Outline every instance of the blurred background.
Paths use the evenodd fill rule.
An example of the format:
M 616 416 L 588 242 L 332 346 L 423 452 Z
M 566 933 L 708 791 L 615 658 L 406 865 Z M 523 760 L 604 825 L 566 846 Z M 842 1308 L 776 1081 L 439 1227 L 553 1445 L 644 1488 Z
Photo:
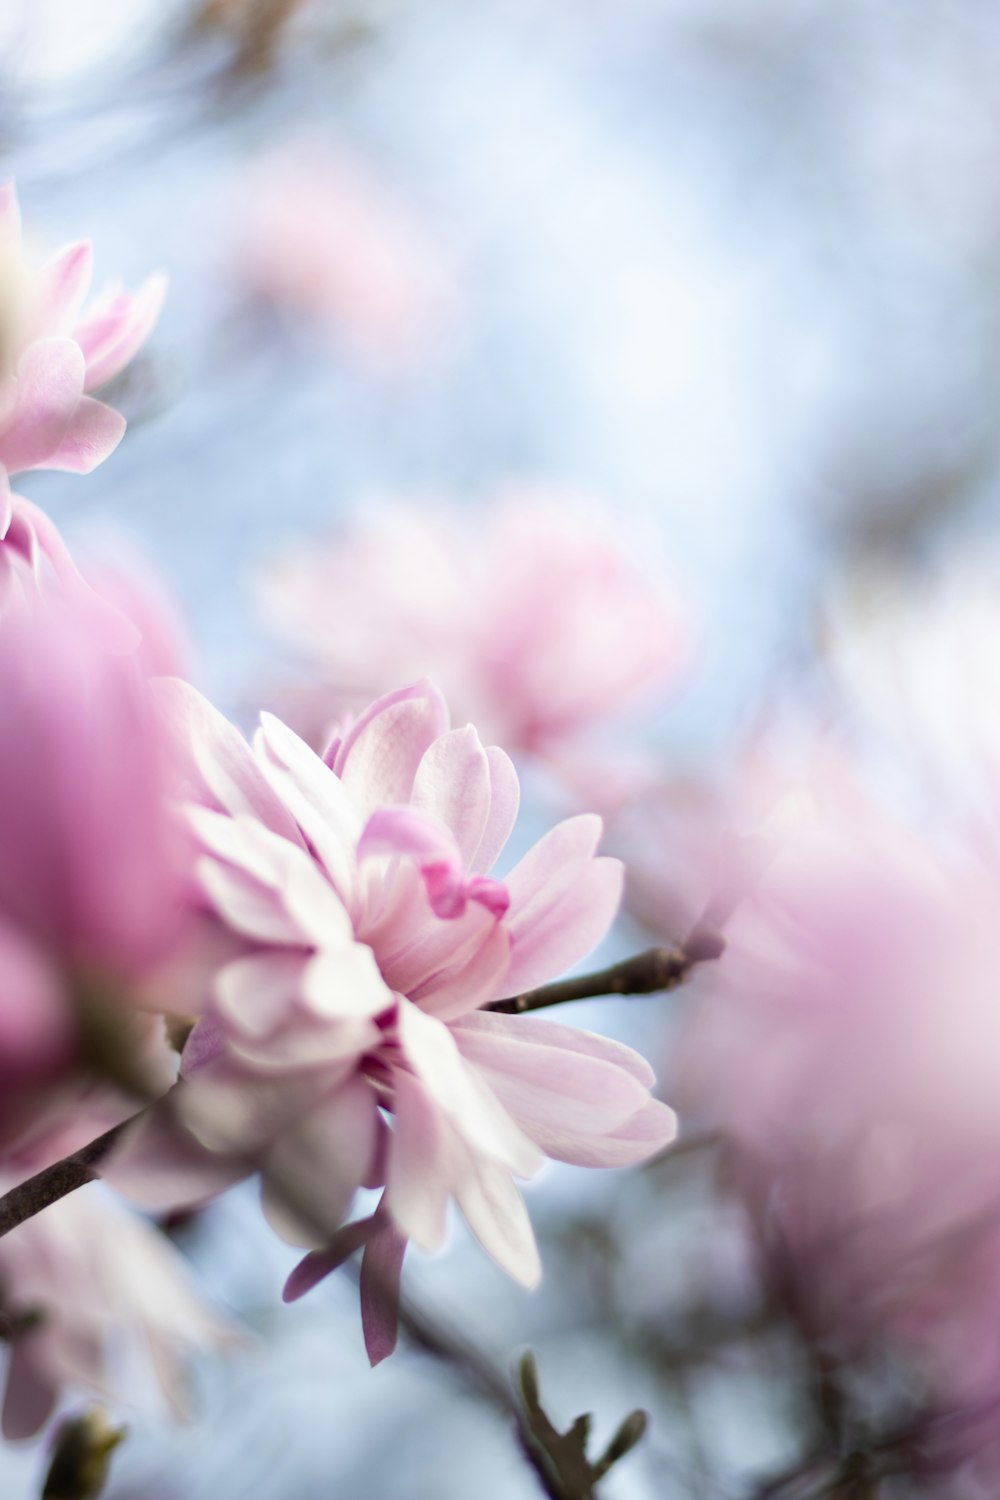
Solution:
M 52 514 L 80 557 L 141 557 L 175 598 L 190 641 L 191 675 L 223 709 L 247 724 L 260 704 L 302 703 L 307 673 L 279 584 L 288 561 L 373 524 L 429 524 L 435 546 L 488 528 L 504 494 L 574 496 L 660 597 L 677 637 L 612 738 L 557 778 L 526 736 L 526 839 L 578 798 L 619 816 L 622 766 L 685 792 L 680 818 L 779 695 L 814 694 L 831 617 L 935 579 L 971 559 L 989 580 L 996 543 L 1000 337 L 1000 10 L 966 0 L 385 0 L 1 0 L 0 149 L 39 250 L 88 233 L 95 242 L 98 281 L 167 271 L 171 289 L 157 332 L 113 394 L 130 423 L 123 445 L 93 478 L 28 474 L 20 487 Z M 604 1437 L 633 1406 L 652 1413 L 652 1435 L 601 1489 L 615 1496 L 751 1496 L 796 1455 L 778 1333 L 747 1348 L 756 1305 L 746 1247 L 691 1135 L 689 1148 L 641 1173 L 588 1175 L 561 1168 L 528 1195 L 548 1274 L 539 1295 L 512 1289 L 459 1234 L 447 1257 L 413 1265 L 412 1292 L 502 1368 L 530 1342 L 555 1419 L 592 1409 Z M 232 1195 L 178 1234 L 211 1290 L 259 1335 L 249 1351 L 203 1375 L 199 1418 L 179 1431 L 137 1409 L 109 1493 L 116 1500 L 295 1500 L 520 1497 L 536 1492 L 505 1418 L 456 1369 L 411 1349 L 370 1375 L 347 1277 L 287 1310 L 278 1295 L 292 1258 L 267 1231 L 250 1191 Z M 408 587 L 405 555 L 379 584 L 350 556 L 332 585 L 327 627 L 341 675 L 382 596 L 393 611 Z M 580 1019 L 666 1058 L 674 1001 L 589 1004 Z M 0 1454 L 3 1493 L 26 1494 L 40 1453 L 7 1445 Z M 625 918 L 605 957 L 650 941 L 635 914 Z M 683 935 L 661 897 L 646 922 L 660 936 Z M 614 625 L 596 615 L 577 623 L 599 641 Z

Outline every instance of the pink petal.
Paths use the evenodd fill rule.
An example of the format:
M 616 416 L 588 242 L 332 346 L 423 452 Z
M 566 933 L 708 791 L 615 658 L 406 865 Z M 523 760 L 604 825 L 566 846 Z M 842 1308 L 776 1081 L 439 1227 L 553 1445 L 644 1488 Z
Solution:
M 421 758 L 429 747 L 448 727 L 447 708 L 439 692 L 429 682 L 421 681 L 376 700 L 347 732 L 337 752 L 333 768 L 343 781 L 360 813 L 365 817 L 381 805 L 408 803 Z
M 119 294 L 104 308 L 74 328 L 73 335 L 86 357 L 85 390 L 91 391 L 116 376 L 133 357 L 152 331 L 161 311 L 167 287 L 167 278 L 159 273 L 151 277 L 132 295 Z
M 308 956 L 298 952 L 261 952 L 237 959 L 223 967 L 215 978 L 214 995 L 219 1012 L 231 1024 L 249 1037 L 263 1038 L 272 1034 L 286 1017 L 301 986 Z
M 45 460 L 45 468 L 84 474 L 90 473 L 112 453 L 121 441 L 126 428 L 125 419 L 110 406 L 86 396 L 81 396 L 73 416 L 58 445 Z
M 266 781 L 249 746 L 238 730 L 189 684 L 179 679 L 164 679 L 154 684 L 163 719 L 173 732 L 184 771 L 182 795 L 205 806 L 254 817 L 277 834 L 301 846 L 302 841 L 296 823 Z
M 531 1177 L 539 1168 L 542 1160 L 538 1151 L 501 1106 L 487 1087 L 464 1061 L 448 1028 L 407 1001 L 400 1000 L 398 1030 L 402 1050 L 432 1099 L 447 1115 L 471 1148 L 503 1162 L 508 1169 L 523 1177 Z
M 468 900 L 475 901 L 497 918 L 503 916 L 509 906 L 509 897 L 503 883 L 480 876 L 466 881 L 461 853 L 450 833 L 434 819 L 410 807 L 381 807 L 370 816 L 358 843 L 357 854 L 359 861 L 372 857 L 398 855 L 411 857 L 417 862 L 432 910 L 439 918 L 451 920 L 462 916 Z
M 519 785 L 516 770 L 509 756 L 500 748 L 491 745 L 486 751 L 490 775 L 490 808 L 479 845 L 468 861 L 468 867 L 475 872 L 488 872 L 504 847 L 516 821 L 519 803 Z
M 276 794 L 293 817 L 345 901 L 351 900 L 356 882 L 355 848 L 361 831 L 360 819 L 340 780 L 302 740 L 272 715 L 264 713 L 255 743 L 255 749 L 262 772 Z
M 41 339 L 31 344 L 22 357 L 13 390 L 13 402 L 0 435 L 0 460 L 10 474 L 42 466 L 59 447 L 82 398 L 84 369 L 83 356 L 75 343 L 66 339 Z
M 373 1368 L 394 1351 L 398 1335 L 398 1312 L 401 1274 L 407 1239 L 384 1217 L 365 1245 L 360 1282 L 362 1322 L 366 1351 Z
M 406 1071 L 397 1069 L 393 1073 L 393 1109 L 395 1121 L 389 1156 L 388 1173 L 384 1202 L 396 1226 L 423 1249 L 431 1253 L 441 1248 L 445 1232 L 445 1217 L 450 1185 L 447 1135 L 440 1113 L 419 1081 Z
M 602 1134 L 619 1127 L 647 1102 L 648 1091 L 630 1072 L 615 1063 L 560 1044 L 559 1036 L 543 1040 L 544 1022 L 531 1033 L 519 1034 L 516 1017 L 497 1017 L 514 1023 L 505 1033 L 481 1031 L 457 1021 L 453 1033 L 462 1056 L 473 1065 L 512 1116 L 534 1138 L 536 1126 L 564 1129 L 571 1133 Z
M 395 997 L 385 982 L 372 952 L 366 945 L 354 942 L 341 946 L 324 948 L 310 959 L 303 980 L 303 995 L 315 1015 L 331 1021 L 373 1018 L 383 1013 L 395 1003 Z
M 455 1196 L 469 1227 L 484 1249 L 505 1272 L 522 1285 L 530 1288 L 537 1284 L 541 1275 L 541 1267 L 531 1225 L 522 1199 L 508 1171 L 496 1163 L 469 1154 L 467 1169 L 454 1188 Z
M 546 1046 L 553 1046 L 604 1062 L 628 1073 L 647 1089 L 655 1083 L 655 1074 L 648 1061 L 631 1047 L 604 1036 L 538 1016 L 513 1016 L 493 1012 L 479 1011 L 464 1017 L 453 1031 L 462 1049 L 474 1039 L 489 1038 L 504 1039 Z
M 431 977 L 406 993 L 423 1010 L 439 1019 L 448 1021 L 475 1011 L 497 993 L 508 970 L 510 958 L 510 941 L 504 923 L 491 923 L 470 949 L 467 944 L 451 956 L 451 961 L 440 962 Z
M 414 808 L 448 830 L 458 850 L 463 865 L 470 865 L 481 844 L 490 810 L 491 796 L 490 764 L 475 729 L 470 725 L 460 729 L 454 729 L 436 739 L 425 752 L 416 771 L 410 800 Z
M 368 1176 L 376 1147 L 378 1111 L 376 1093 L 362 1076 L 354 1074 L 339 1089 L 300 1119 L 291 1130 L 283 1133 L 262 1164 L 262 1202 L 271 1226 L 283 1238 L 294 1244 L 323 1245 L 338 1231 L 356 1190 Z
M 38 304 L 39 336 L 70 337 L 73 322 L 90 285 L 93 258 L 91 242 L 84 240 L 71 245 L 54 256 L 41 267 L 35 292 Z
M 382 1222 L 373 1215 L 343 1226 L 325 1248 L 309 1252 L 291 1273 L 286 1282 L 282 1294 L 282 1300 L 287 1303 L 296 1301 L 311 1290 L 367 1243 L 376 1227 Z
M 506 879 L 512 903 L 506 920 L 512 942 L 511 965 L 503 984 L 508 995 L 517 994 L 549 980 L 586 955 L 605 936 L 620 903 L 623 869 L 618 860 L 591 857 L 600 833 L 600 820 L 592 815 L 581 815 L 561 823 L 532 848 Z
M 15 1441 L 33 1437 L 47 1422 L 55 1406 L 58 1393 L 57 1375 L 46 1356 L 47 1343 L 44 1328 L 29 1332 L 13 1341 L 9 1356 L 2 1419 L 2 1432 L 5 1439 Z
M 167 1105 L 151 1107 L 137 1118 L 98 1169 L 99 1175 L 133 1203 L 150 1211 L 163 1211 L 182 1206 L 192 1206 L 217 1196 L 250 1174 L 253 1169 L 250 1162 L 208 1150 L 177 1122 Z
M 627 1167 L 639 1164 L 669 1146 L 676 1138 L 678 1124 L 676 1115 L 666 1104 L 650 1098 L 643 1107 L 626 1123 L 606 1135 L 594 1135 L 557 1128 L 533 1127 L 533 1135 L 547 1156 L 574 1165 L 597 1168 Z

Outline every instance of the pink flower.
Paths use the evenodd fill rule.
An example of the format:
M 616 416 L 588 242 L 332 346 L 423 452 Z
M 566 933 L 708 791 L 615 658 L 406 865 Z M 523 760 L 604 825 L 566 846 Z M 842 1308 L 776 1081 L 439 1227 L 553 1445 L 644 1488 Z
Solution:
M 230 936 L 234 955 L 219 971 L 210 1007 L 189 1041 L 169 1110 L 152 1111 L 112 1168 L 113 1181 L 142 1196 L 182 1197 L 218 1188 L 220 1170 L 234 1178 L 260 1166 L 270 1221 L 291 1241 L 320 1247 L 292 1279 L 288 1295 L 297 1295 L 365 1242 L 363 1306 L 368 1353 L 377 1361 L 394 1344 L 393 1296 L 407 1239 L 432 1252 L 443 1243 L 447 1205 L 453 1198 L 483 1246 L 512 1277 L 530 1286 L 540 1274 L 533 1234 L 514 1179 L 531 1177 L 547 1156 L 583 1165 L 612 1166 L 641 1161 L 672 1139 L 674 1115 L 648 1095 L 653 1073 L 626 1047 L 551 1021 L 484 1012 L 490 1001 L 534 987 L 582 957 L 604 935 L 617 907 L 622 876 L 618 862 L 595 856 L 601 820 L 580 815 L 554 827 L 502 880 L 490 873 L 516 820 L 519 783 L 506 754 L 483 746 L 472 726 L 450 730 L 444 701 L 426 682 L 385 696 L 367 709 L 321 759 L 280 722 L 265 715 L 252 748 L 200 698 L 179 682 L 169 689 L 167 710 L 189 754 L 187 792 L 202 855 L 196 872 L 203 902 Z M 358 1187 L 382 1186 L 381 1206 L 372 1218 L 341 1227 Z
M 274 152 L 249 170 L 235 211 L 240 225 L 236 270 L 252 291 L 283 311 L 328 331 L 354 355 L 373 368 L 392 371 L 427 357 L 436 336 L 450 320 L 454 295 L 447 265 L 427 229 L 362 160 L 349 151 L 306 143 Z
M 4 320 L 3 366 L 0 370 L 0 539 L 6 534 L 11 517 L 8 477 L 30 469 L 46 468 L 88 473 L 112 453 L 124 433 L 125 421 L 116 411 L 88 394 L 118 374 L 136 353 L 156 321 L 164 295 L 165 279 L 154 275 L 133 295 L 113 289 L 81 317 L 80 309 L 90 284 L 92 252 L 88 241 L 77 242 L 54 256 L 36 271 L 28 267 L 21 250 L 20 215 L 14 186 L 0 187 L 0 263 L 8 285 Z
M 29 1438 L 46 1423 L 62 1395 L 84 1390 L 132 1407 L 153 1375 L 175 1416 L 188 1410 L 186 1362 L 194 1354 L 235 1344 L 238 1335 L 228 1322 L 208 1308 L 197 1293 L 185 1263 L 156 1229 L 92 1188 L 53 1204 L 0 1240 L 1 1313 L 11 1322 L 2 1417 L 3 1435 L 9 1439 Z
M 726 957 L 702 973 L 690 997 L 689 1019 L 671 1069 L 687 1114 L 723 1130 L 730 1172 L 750 1211 L 771 1291 L 842 1373 L 845 1392 L 860 1369 L 875 1381 L 891 1360 L 903 1367 L 926 1431 L 922 1444 L 929 1461 L 954 1465 L 988 1442 L 1000 1453 L 1000 1290 L 995 1277 L 1000 1238 L 996 1164 L 1000 1143 L 1000 1015 L 996 1003 L 1000 893 L 996 873 L 953 844 L 939 850 L 885 813 L 845 771 L 834 777 L 828 770 L 792 819 L 728 924 Z
M 0 824 L 5 832 L 0 844 L 0 1028 L 8 1037 L 3 1066 L 6 1085 L 0 1105 L 0 1139 L 34 1119 L 48 1097 L 39 1084 L 52 1080 L 75 1054 L 81 1003 L 122 1015 L 123 1044 L 126 1019 L 145 980 L 171 951 L 180 934 L 181 843 L 167 804 L 168 750 L 153 710 L 138 656 L 110 652 L 92 612 L 63 599 L 5 617 L 0 630 L 0 766 Z
M 407 677 L 426 673 L 438 681 L 458 712 L 513 749 L 564 759 L 580 736 L 675 678 L 684 646 L 678 611 L 670 591 L 630 560 L 613 534 L 578 499 L 531 486 L 506 490 L 484 517 L 446 506 L 394 509 L 363 523 L 322 548 L 312 543 L 273 567 L 264 585 L 264 600 L 276 624 L 305 651 L 315 671 L 315 686 L 302 693 L 299 718 L 309 738 L 320 744 L 331 719 Z

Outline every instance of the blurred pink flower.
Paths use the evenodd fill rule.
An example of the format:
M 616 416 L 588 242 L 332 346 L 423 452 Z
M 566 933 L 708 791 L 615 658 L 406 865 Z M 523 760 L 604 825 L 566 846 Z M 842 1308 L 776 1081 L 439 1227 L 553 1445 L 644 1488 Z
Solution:
M 239 1338 L 233 1326 L 204 1303 L 183 1260 L 153 1226 L 93 1188 L 53 1204 L 0 1240 L 0 1313 L 10 1321 L 1 1426 L 6 1439 L 30 1438 L 47 1422 L 61 1396 L 86 1391 L 130 1408 L 140 1403 L 153 1375 L 175 1416 L 186 1416 L 190 1405 L 186 1363 L 192 1355 L 234 1345 Z
M 0 826 L 0 964 L 6 980 L 0 987 L 0 1029 L 9 1034 L 2 1067 L 6 1085 L 0 1105 L 0 1138 L 23 1127 L 42 1108 L 46 1095 L 40 1084 L 53 1081 L 75 1053 L 81 1004 L 122 1016 L 122 1028 L 145 978 L 168 955 L 181 930 L 182 844 L 168 805 L 168 747 L 153 710 L 139 656 L 107 651 L 104 632 L 91 611 L 56 598 L 6 617 L 0 626 L 0 766 Z
M 1000 1143 L 1000 1011 L 996 1004 L 1000 887 L 996 874 L 956 845 L 937 849 L 885 813 L 845 769 L 833 775 L 829 760 L 809 799 L 798 794 L 784 820 L 785 835 L 730 919 L 725 959 L 701 973 L 690 995 L 688 1020 L 671 1066 L 675 1089 L 688 1116 L 722 1130 L 730 1174 L 750 1211 L 771 1291 L 850 1384 L 851 1372 L 894 1359 L 904 1367 L 926 1424 L 922 1437 L 926 1462 L 957 1463 L 985 1442 L 1000 1443 L 1000 1289 L 994 1272 L 1000 1252 L 1000 1200 L 995 1169 Z
M 375 368 L 393 372 L 433 353 L 433 343 L 452 319 L 454 295 L 450 269 L 427 229 L 360 157 L 348 151 L 309 143 L 282 149 L 254 164 L 246 174 L 235 211 L 240 226 L 235 270 L 252 291 L 283 311 L 326 329 L 356 357 Z
M 58 253 L 38 269 L 29 267 L 22 252 L 20 215 L 14 186 L 0 187 L 0 301 L 3 305 L 0 380 L 0 539 L 6 534 L 11 516 L 8 477 L 30 469 L 46 468 L 88 473 L 115 449 L 124 431 L 125 420 L 110 407 L 88 394 L 119 373 L 146 339 L 158 316 L 165 289 L 164 277 L 154 275 L 133 295 L 113 289 L 81 316 L 81 307 L 90 283 L 92 253 L 88 241 L 79 242 Z
M 616 535 L 578 498 L 541 487 L 510 486 L 484 514 L 442 505 L 391 509 L 322 546 L 312 543 L 273 566 L 264 582 L 263 599 L 274 622 L 303 650 L 314 669 L 315 685 L 301 694 L 298 720 L 311 740 L 320 744 L 331 719 L 404 678 L 425 673 L 437 680 L 457 711 L 514 751 L 529 751 L 567 763 L 576 780 L 583 754 L 580 738 L 635 702 L 669 685 L 676 678 L 685 643 L 678 606 L 668 586 L 632 562 Z
M 617 908 L 622 874 L 616 861 L 595 857 L 601 820 L 585 815 L 558 824 L 501 881 L 489 873 L 515 822 L 518 779 L 505 753 L 482 745 L 474 728 L 449 729 L 444 700 L 427 682 L 387 695 L 367 709 L 321 759 L 280 722 L 266 715 L 252 748 L 194 692 L 179 682 L 170 687 L 167 710 L 189 754 L 187 793 L 202 855 L 197 872 L 203 899 L 234 941 L 235 956 L 220 970 L 209 1010 L 191 1035 L 168 1110 L 148 1114 L 111 1168 L 112 1180 L 144 1199 L 168 1202 L 218 1189 L 220 1171 L 233 1178 L 261 1168 L 266 1212 L 291 1242 L 322 1247 L 293 1275 L 288 1295 L 299 1295 L 364 1242 L 363 1305 L 367 1347 L 374 1361 L 389 1353 L 396 1336 L 392 1301 L 407 1238 L 431 1251 L 441 1247 L 451 1197 L 486 1250 L 513 1278 L 532 1285 L 540 1272 L 532 1230 L 513 1179 L 531 1177 L 547 1156 L 583 1165 L 618 1166 L 643 1160 L 672 1139 L 674 1115 L 648 1095 L 653 1076 L 643 1059 L 616 1043 L 545 1020 L 483 1012 L 489 1001 L 534 987 L 583 957 L 605 933 Z M 341 1228 L 357 1188 L 385 1188 L 375 1216 Z

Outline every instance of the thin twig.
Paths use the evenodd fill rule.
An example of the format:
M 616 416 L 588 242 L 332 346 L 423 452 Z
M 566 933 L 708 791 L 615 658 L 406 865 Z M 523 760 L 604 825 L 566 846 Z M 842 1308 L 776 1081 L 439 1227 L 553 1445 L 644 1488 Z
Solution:
M 673 989 L 686 981 L 695 965 L 720 958 L 725 949 L 725 940 L 717 931 L 697 925 L 682 945 L 674 947 L 655 947 L 592 974 L 577 976 L 545 985 L 517 996 L 493 1002 L 483 1008 L 496 1013 L 517 1015 L 573 1001 L 612 995 L 629 996 L 647 995 Z
M 127 1121 L 112 1128 L 74 1153 L 53 1163 L 0 1197 L 0 1237 L 52 1204 L 95 1179 L 99 1175 L 95 1169 L 107 1155 L 125 1128 Z

